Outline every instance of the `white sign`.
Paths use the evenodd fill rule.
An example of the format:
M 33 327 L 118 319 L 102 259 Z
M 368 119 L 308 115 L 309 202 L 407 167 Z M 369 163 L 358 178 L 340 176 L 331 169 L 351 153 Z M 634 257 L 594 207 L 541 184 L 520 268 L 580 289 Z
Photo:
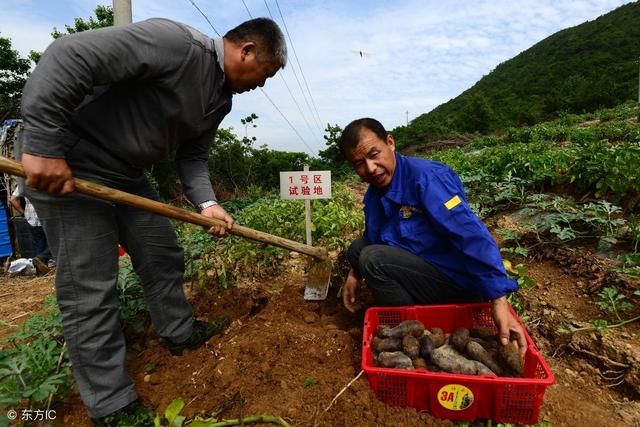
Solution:
M 291 171 L 289 172 L 280 172 L 280 194 L 282 199 L 305 200 L 331 198 L 331 171 Z

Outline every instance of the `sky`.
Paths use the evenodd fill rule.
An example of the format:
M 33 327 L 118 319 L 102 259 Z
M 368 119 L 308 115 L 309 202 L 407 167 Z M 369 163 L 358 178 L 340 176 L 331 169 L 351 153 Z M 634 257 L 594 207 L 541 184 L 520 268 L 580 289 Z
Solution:
M 274 150 L 305 152 L 314 156 L 326 147 L 323 137 L 328 123 L 343 128 L 352 120 L 363 117 L 375 117 L 389 130 L 406 123 L 457 96 L 499 65 L 558 31 L 592 20 L 630 1 L 626 0 L 370 0 L 131 0 L 133 22 L 155 17 L 164 17 L 183 22 L 210 36 L 224 35 L 227 31 L 251 17 L 272 17 L 286 34 L 290 60 L 284 69 L 268 81 L 263 89 L 234 96 L 234 110 L 222 121 L 221 128 L 231 128 L 239 136 L 256 137 L 255 147 L 265 145 Z M 61 31 L 77 17 L 85 19 L 94 16 L 96 5 L 112 5 L 111 0 L 0 0 L 0 36 L 10 38 L 14 49 L 24 57 L 32 50 L 43 51 L 52 40 L 51 33 L 55 26 Z M 256 127 L 244 126 L 240 120 L 254 113 L 258 115 Z

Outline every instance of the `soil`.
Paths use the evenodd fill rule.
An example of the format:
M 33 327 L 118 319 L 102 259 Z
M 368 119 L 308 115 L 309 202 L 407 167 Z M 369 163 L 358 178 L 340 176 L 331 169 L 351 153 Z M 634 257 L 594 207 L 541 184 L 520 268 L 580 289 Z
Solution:
M 225 313 L 233 318 L 231 325 L 223 335 L 212 339 L 204 346 L 179 357 L 171 355 L 161 344 L 150 326 L 140 333 L 127 332 L 129 351 L 127 369 L 136 384 L 136 390 L 147 406 L 162 413 L 170 402 L 179 397 L 187 403 L 183 413 L 189 417 L 205 411 L 221 420 L 256 415 L 280 416 L 292 426 L 443 426 L 455 424 L 409 408 L 394 407 L 378 401 L 364 374 L 338 395 L 361 372 L 361 347 L 364 310 L 352 314 L 345 310 L 337 296 L 339 279 L 335 280 L 325 301 L 307 302 L 303 300 L 303 283 L 302 259 L 293 254 L 288 262 L 291 267 L 286 275 L 261 282 L 248 281 L 228 290 L 195 291 L 188 283 L 185 287 L 198 318 L 208 318 Z M 640 426 L 640 321 L 605 332 L 558 333 L 567 322 L 576 327 L 588 326 L 591 320 L 605 318 L 606 314 L 595 303 L 598 290 L 615 279 L 599 272 L 608 262 L 588 248 L 559 248 L 540 252 L 526 262 L 528 274 L 537 285 L 521 291 L 525 325 L 555 375 L 555 384 L 546 389 L 539 419 L 555 426 Z M 16 326 L 26 319 L 20 314 L 39 310 L 45 296 L 52 294 L 53 274 L 42 278 L 10 278 L 4 275 L 0 288 L 0 318 Z M 55 426 L 89 426 L 90 422 L 78 395 L 72 394 L 68 402 L 56 408 L 58 416 Z M 628 290 L 638 289 L 638 283 L 620 282 Z M 636 301 L 636 310 L 624 314 L 626 318 L 639 315 Z M 335 261 L 334 267 L 342 272 L 344 261 Z

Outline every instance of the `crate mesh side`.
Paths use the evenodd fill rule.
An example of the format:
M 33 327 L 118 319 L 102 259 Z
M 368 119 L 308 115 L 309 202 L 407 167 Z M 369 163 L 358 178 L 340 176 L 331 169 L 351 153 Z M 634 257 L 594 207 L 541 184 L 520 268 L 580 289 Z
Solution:
M 547 375 L 544 369 L 543 368 L 542 364 L 538 361 L 537 365 L 536 363 L 535 378 L 540 379 L 546 379 L 547 377 Z
M 378 324 L 386 325 L 392 327 L 396 326 L 403 321 L 403 315 L 402 311 L 394 310 L 390 310 L 388 311 L 380 311 L 378 314 Z
M 472 309 L 472 327 L 480 327 L 489 329 L 497 332 L 490 307 L 478 307 Z
M 407 391 L 408 387 L 406 378 L 394 376 L 378 375 L 376 388 L 375 392 L 378 399 L 392 406 L 400 406 L 404 407 L 408 405 L 407 396 Z
M 505 422 L 523 422 L 527 423 L 536 420 L 532 420 L 538 405 L 541 404 L 537 400 L 536 390 L 535 386 L 525 385 L 508 385 L 504 386 L 503 392 L 501 400 L 499 419 Z

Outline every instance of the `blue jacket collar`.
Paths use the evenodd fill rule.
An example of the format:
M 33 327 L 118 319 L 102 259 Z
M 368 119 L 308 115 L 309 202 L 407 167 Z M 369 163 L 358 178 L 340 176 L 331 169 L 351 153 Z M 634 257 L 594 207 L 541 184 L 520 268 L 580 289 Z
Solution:
M 405 157 L 396 152 L 395 154 L 396 164 L 395 170 L 392 179 L 391 183 L 389 187 L 383 197 L 388 199 L 396 203 L 400 203 L 402 198 L 403 189 L 404 165 L 405 161 Z

